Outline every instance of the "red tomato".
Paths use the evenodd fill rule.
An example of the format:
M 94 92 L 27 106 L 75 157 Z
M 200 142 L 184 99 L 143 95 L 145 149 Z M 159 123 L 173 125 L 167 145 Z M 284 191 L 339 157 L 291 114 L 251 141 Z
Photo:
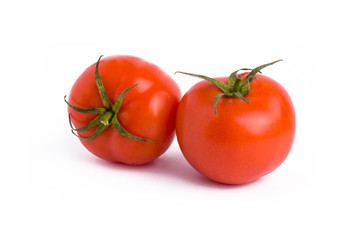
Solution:
M 154 160 L 168 149 L 174 138 L 175 120 L 177 106 L 181 96 L 180 90 L 175 82 L 157 66 L 134 56 L 113 56 L 100 59 L 97 64 L 93 64 L 84 71 L 73 85 L 68 101 L 68 110 L 71 121 L 76 129 L 72 131 L 77 133 L 81 142 L 91 153 L 105 160 L 133 165 L 142 165 Z
M 228 184 L 240 184 L 253 181 L 275 170 L 286 158 L 292 146 L 295 134 L 295 114 L 293 104 L 286 90 L 279 83 L 268 77 L 257 73 L 251 84 L 251 89 L 244 98 L 248 102 L 236 97 L 221 96 L 216 105 L 217 117 L 214 112 L 214 98 L 222 92 L 219 88 L 208 82 L 202 81 L 193 86 L 183 97 L 178 106 L 176 122 L 176 134 L 182 152 L 189 163 L 198 171 L 207 177 L 217 182 Z M 224 77 L 215 79 L 227 84 L 230 77 Z M 242 80 L 250 73 L 242 73 Z M 202 77 L 198 75 L 188 74 L 193 76 Z

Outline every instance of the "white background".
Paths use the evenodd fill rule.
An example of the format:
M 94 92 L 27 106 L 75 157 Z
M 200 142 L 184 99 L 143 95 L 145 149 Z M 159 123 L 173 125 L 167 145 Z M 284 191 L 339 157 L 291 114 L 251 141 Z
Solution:
M 0 239 L 254 239 L 360 239 L 359 224 L 360 207 L 359 186 L 360 181 L 359 126 L 359 20 L 357 1 L 161 1 L 121 1 L 7 1 L 1 4 L 1 114 L 0 209 Z M 69 93 L 72 85 L 81 72 L 101 55 L 131 54 L 145 59 L 158 65 L 175 79 L 184 94 L 198 79 L 173 74 L 176 70 L 205 74 L 209 76 L 224 76 L 241 67 L 254 67 L 281 58 L 285 60 L 265 69 L 263 73 L 277 80 L 287 89 L 293 100 L 297 116 L 297 132 L 293 149 L 284 164 L 274 172 L 251 184 L 232 186 L 217 184 L 206 179 L 190 167 L 182 155 L 175 140 L 168 152 L 151 164 L 139 167 L 110 164 L 91 155 L 70 132 L 63 96 Z

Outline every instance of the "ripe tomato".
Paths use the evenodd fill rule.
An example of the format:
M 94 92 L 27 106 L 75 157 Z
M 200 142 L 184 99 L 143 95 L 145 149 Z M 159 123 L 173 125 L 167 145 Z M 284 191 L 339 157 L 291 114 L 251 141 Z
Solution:
M 207 177 L 217 182 L 228 184 L 240 184 L 253 181 L 275 170 L 286 158 L 292 146 L 295 133 L 295 114 L 293 104 L 286 90 L 273 79 L 258 73 L 264 67 L 275 62 L 258 67 L 250 72 L 237 75 L 235 71 L 230 77 L 211 79 L 205 76 L 185 73 L 186 74 L 202 78 L 208 81 L 202 81 L 193 86 L 182 98 L 178 107 L 176 121 L 176 134 L 182 152 L 189 163 L 198 171 Z M 237 90 L 241 89 L 244 94 L 237 96 L 231 87 L 237 85 L 233 81 L 241 83 Z M 227 91 L 222 92 L 219 86 Z
M 175 134 L 175 119 L 177 106 L 181 96 L 180 90 L 175 82 L 157 66 L 134 56 L 110 56 L 102 59 L 89 67 L 81 74 L 72 87 L 68 102 L 69 117 L 75 128 L 71 131 L 76 132 L 81 142 L 91 153 L 105 160 L 133 165 L 141 165 L 152 161 L 165 152 L 172 142 Z

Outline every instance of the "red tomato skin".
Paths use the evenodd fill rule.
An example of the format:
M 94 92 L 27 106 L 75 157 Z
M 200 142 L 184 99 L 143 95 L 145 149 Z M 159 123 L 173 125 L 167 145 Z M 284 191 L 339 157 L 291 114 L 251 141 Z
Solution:
M 258 73 L 251 85 L 251 91 L 245 99 L 251 103 L 249 104 L 238 98 L 221 97 L 217 105 L 217 118 L 214 113 L 213 104 L 215 96 L 221 92 L 218 88 L 209 82 L 203 81 L 196 84 L 185 94 L 179 103 L 176 120 L 176 134 L 180 148 L 188 162 L 198 171 L 211 180 L 226 184 L 241 184 L 253 181 L 275 170 L 287 157 L 294 141 L 296 124 L 294 107 L 289 95 L 283 87 L 274 80 Z M 228 78 L 215 78 L 227 83 Z
M 174 139 L 176 110 L 181 96 L 180 90 L 176 83 L 165 73 L 160 68 L 155 65 L 133 56 L 123 56 L 119 55 L 102 58 L 99 64 L 99 73 L 104 85 L 106 93 L 110 101 L 114 104 L 118 97 L 123 91 L 139 82 L 141 83 L 126 93 L 118 115 L 118 119 L 120 123 L 127 131 L 133 135 L 156 142 L 156 144 L 129 139 L 121 135 L 115 128 L 111 126 L 101 133 L 98 137 L 91 141 L 80 140 L 87 150 L 100 158 L 113 162 L 118 162 L 133 165 L 142 165 L 150 162 L 154 160 L 166 151 Z M 96 107 L 103 107 L 95 79 L 95 70 L 96 62 L 81 74 L 72 87 L 69 98 L 69 103 L 81 108 Z M 70 115 L 75 128 L 79 128 L 88 124 L 97 114 L 79 113 L 68 107 L 68 111 Z M 86 132 L 78 133 L 83 138 L 90 137 L 96 128 L 95 127 Z

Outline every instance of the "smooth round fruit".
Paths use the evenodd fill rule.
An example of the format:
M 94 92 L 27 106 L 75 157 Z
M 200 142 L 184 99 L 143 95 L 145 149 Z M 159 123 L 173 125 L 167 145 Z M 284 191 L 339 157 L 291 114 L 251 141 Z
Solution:
M 78 129 L 87 125 L 95 118 L 100 115 L 99 125 L 86 131 L 77 131 L 80 141 L 91 153 L 105 160 L 133 165 L 141 165 L 152 161 L 166 151 L 172 142 L 174 137 L 175 119 L 177 106 L 181 96 L 180 90 L 176 83 L 165 73 L 155 65 L 133 56 L 111 56 L 98 60 L 98 73 L 110 104 L 106 101 L 106 97 L 100 97 L 101 83 L 98 87 L 95 76 L 96 64 L 91 65 L 81 74 L 72 87 L 68 102 L 68 111 L 73 125 Z M 105 109 L 107 116 L 105 114 L 85 113 L 76 111 L 72 106 L 84 109 L 93 107 Z M 99 127 L 106 128 L 92 140 L 95 131 Z M 114 109 L 117 101 L 120 106 L 117 113 Z M 119 95 L 123 95 L 121 101 L 119 99 Z M 128 132 L 122 134 L 123 129 Z
M 217 182 L 228 184 L 240 184 L 253 181 L 275 170 L 286 158 L 292 146 L 295 134 L 295 111 L 290 97 L 284 88 L 274 80 L 261 74 L 256 74 L 256 78 L 251 82 L 251 92 L 245 97 L 249 104 L 237 97 L 221 97 L 216 106 L 218 117 L 214 113 L 214 97 L 221 93 L 220 89 L 209 82 L 203 81 L 196 84 L 183 96 L 178 107 L 176 121 L 176 134 L 182 152 L 189 163 L 198 171 L 207 177 Z M 229 78 L 215 78 L 227 84 Z M 241 75 L 246 78 L 248 72 Z

